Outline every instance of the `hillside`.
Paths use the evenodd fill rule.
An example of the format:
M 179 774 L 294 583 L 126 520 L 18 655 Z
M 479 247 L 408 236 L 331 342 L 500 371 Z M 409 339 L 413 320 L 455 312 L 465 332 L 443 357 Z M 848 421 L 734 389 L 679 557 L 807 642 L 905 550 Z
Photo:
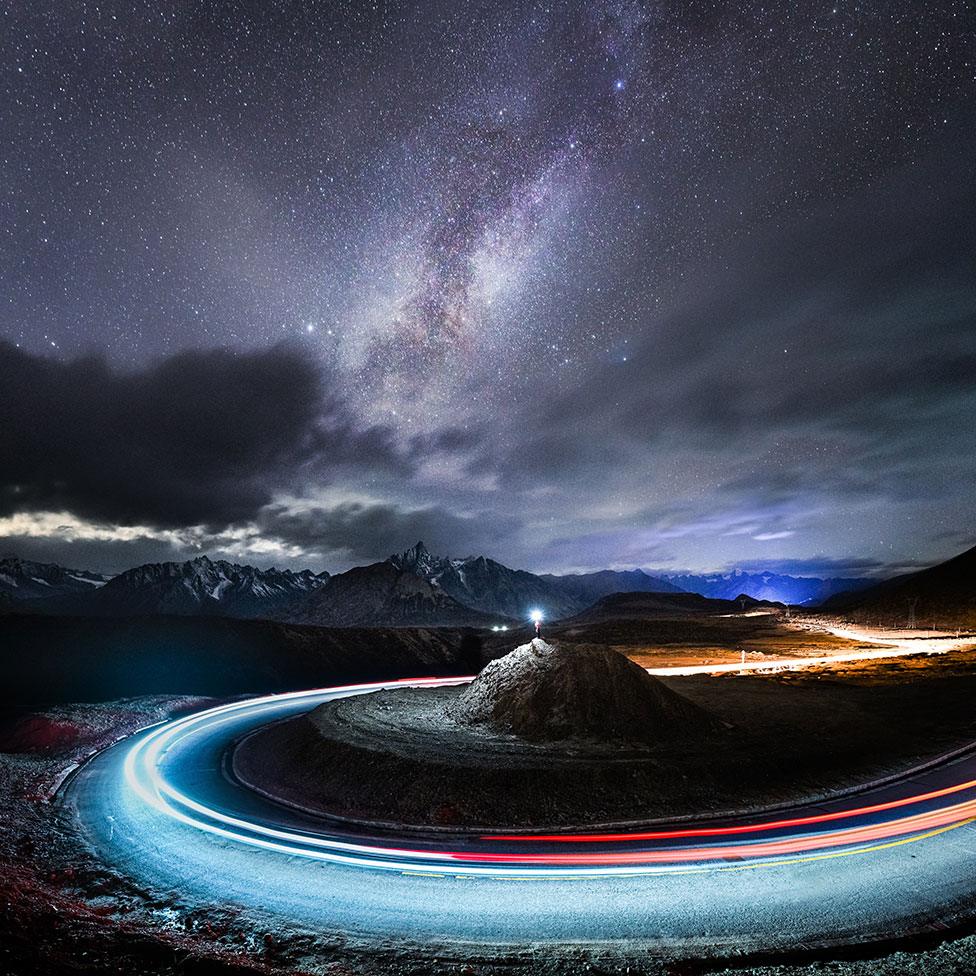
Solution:
M 908 626 L 913 608 L 916 626 L 935 629 L 976 628 L 976 546 L 949 560 L 921 571 L 896 577 L 857 593 L 839 595 L 825 602 L 820 609 L 826 612 L 839 613 L 856 618 L 860 622 L 898 627 Z
M 744 594 L 729 600 L 708 598 L 697 593 L 678 592 L 674 593 L 615 593 L 602 598 L 581 613 L 560 623 L 569 626 L 587 623 L 633 618 L 642 619 L 650 617 L 680 617 L 702 615 L 732 614 L 761 607 L 770 608 L 776 606 L 768 601 L 758 601 Z

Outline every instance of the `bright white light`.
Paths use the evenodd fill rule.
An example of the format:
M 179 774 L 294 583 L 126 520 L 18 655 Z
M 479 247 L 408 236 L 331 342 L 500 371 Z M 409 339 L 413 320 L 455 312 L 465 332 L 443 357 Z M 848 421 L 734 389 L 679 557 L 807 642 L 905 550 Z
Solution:
M 538 609 L 532 609 L 530 612 L 530 620 L 534 623 L 540 623 L 543 619 L 543 614 L 542 610 Z
M 500 627 L 497 625 L 493 625 L 491 630 L 496 632 L 500 630 Z

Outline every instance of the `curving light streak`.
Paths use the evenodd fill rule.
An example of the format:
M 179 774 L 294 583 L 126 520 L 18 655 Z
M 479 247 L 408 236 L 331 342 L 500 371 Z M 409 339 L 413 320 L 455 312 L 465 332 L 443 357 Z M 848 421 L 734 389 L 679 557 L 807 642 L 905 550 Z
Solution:
M 469 682 L 471 677 L 407 679 L 280 694 L 223 705 L 172 721 L 143 735 L 127 752 L 123 766 L 125 781 L 138 798 L 160 814 L 191 827 L 228 840 L 277 853 L 372 869 L 531 878 L 676 873 L 738 870 L 826 857 L 851 856 L 932 836 L 976 820 L 976 797 L 887 820 L 879 815 L 941 800 L 976 788 L 976 779 L 909 797 L 815 815 L 728 826 L 610 833 L 470 836 L 475 850 L 426 850 L 286 829 L 246 819 L 214 808 L 176 788 L 165 776 L 167 754 L 196 736 L 222 736 L 231 741 L 238 723 L 279 716 L 305 702 L 310 704 L 398 686 L 435 687 Z M 575 842 L 601 845 L 599 850 L 573 851 L 544 849 Z M 476 849 L 485 841 L 519 844 L 516 850 Z M 810 831 L 809 827 L 829 823 L 838 826 L 822 831 Z M 873 817 L 872 822 L 843 826 L 844 822 Z M 527 852 L 526 841 L 542 846 L 543 850 Z
M 515 854 L 508 852 L 496 854 L 454 854 L 461 859 L 498 861 L 506 863 L 579 864 L 686 862 L 739 858 L 766 858 L 784 854 L 823 850 L 855 844 L 864 844 L 943 827 L 961 825 L 976 819 L 976 799 L 931 813 L 920 814 L 880 824 L 853 828 L 768 842 L 751 842 L 734 845 L 676 849 L 670 850 L 581 853 L 564 854 L 556 852 L 533 854 Z
M 862 816 L 928 801 L 971 789 L 976 789 L 976 780 L 971 780 L 926 793 L 862 807 L 809 816 L 750 824 L 712 828 L 696 828 L 661 831 L 619 833 L 503 834 L 483 835 L 481 839 L 495 841 L 544 841 L 548 843 L 585 843 L 596 842 L 605 843 L 718 836 L 728 836 L 761 832 L 828 822 Z

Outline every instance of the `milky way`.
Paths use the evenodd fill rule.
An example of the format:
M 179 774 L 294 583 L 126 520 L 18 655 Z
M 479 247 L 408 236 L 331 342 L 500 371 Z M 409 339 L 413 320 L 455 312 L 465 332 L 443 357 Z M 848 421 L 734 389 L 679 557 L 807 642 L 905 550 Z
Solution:
M 170 356 L 184 365 L 218 347 L 255 357 L 245 370 L 315 369 L 321 392 L 308 411 L 262 391 L 268 417 L 296 417 L 279 446 L 251 437 L 228 469 L 219 449 L 206 464 L 209 493 L 174 484 L 179 505 L 150 504 L 141 466 L 117 470 L 118 505 L 94 505 L 95 474 L 51 432 L 17 432 L 0 521 L 11 548 L 113 566 L 207 549 L 243 558 L 336 567 L 380 556 L 423 533 L 454 555 L 478 548 L 532 569 L 638 565 L 679 569 L 793 563 L 839 571 L 878 571 L 948 554 L 973 541 L 973 395 L 966 378 L 974 357 L 974 23 L 965 3 L 683 3 L 679 2 L 463 3 L 8 4 L 2 13 L 0 257 L 6 372 L 28 391 L 52 385 L 66 401 L 31 416 L 83 416 L 97 394 L 72 386 L 77 356 L 99 356 L 105 389 L 154 390 Z M 122 448 L 165 456 L 186 417 L 160 419 L 167 446 L 153 448 L 151 419 L 138 437 L 104 405 L 83 437 L 102 424 Z M 212 392 L 233 398 L 241 381 L 228 366 Z

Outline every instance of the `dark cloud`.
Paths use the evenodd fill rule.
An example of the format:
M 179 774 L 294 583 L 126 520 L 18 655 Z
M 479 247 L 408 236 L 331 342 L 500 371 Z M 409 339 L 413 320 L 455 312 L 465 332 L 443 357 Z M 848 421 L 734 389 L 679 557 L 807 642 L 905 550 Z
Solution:
M 849 558 L 849 559 L 823 556 L 800 559 L 751 559 L 725 569 L 739 568 L 747 572 L 761 573 L 766 572 L 789 575 L 825 578 L 843 578 L 886 577 L 905 570 L 902 564 L 894 567 L 889 563 L 874 559 Z
M 63 363 L 32 355 L 0 342 L 0 454 L 3 458 L 0 511 L 65 510 L 90 519 L 165 527 L 203 524 L 216 528 L 253 517 L 271 499 L 275 489 L 292 482 L 304 468 L 320 473 L 331 465 L 402 465 L 381 428 L 358 431 L 341 406 L 327 396 L 319 369 L 286 345 L 258 352 L 186 351 L 134 372 L 117 372 L 96 356 Z
M 210 551 L 208 548 L 197 548 L 181 544 L 178 540 L 145 536 L 128 539 L 77 539 L 67 534 L 36 536 L 19 534 L 7 536 L 0 541 L 0 556 L 9 554 L 41 563 L 54 563 L 75 569 L 80 569 L 112 575 L 138 565 L 149 563 L 186 560 Z
M 459 557 L 473 554 L 492 553 L 507 542 L 520 526 L 516 518 L 495 513 L 459 515 L 437 506 L 412 509 L 388 503 L 347 502 L 331 507 L 312 505 L 306 508 L 273 506 L 262 513 L 261 528 L 266 536 L 300 548 L 333 565 L 337 562 L 367 562 L 382 559 L 421 540 L 435 553 Z

